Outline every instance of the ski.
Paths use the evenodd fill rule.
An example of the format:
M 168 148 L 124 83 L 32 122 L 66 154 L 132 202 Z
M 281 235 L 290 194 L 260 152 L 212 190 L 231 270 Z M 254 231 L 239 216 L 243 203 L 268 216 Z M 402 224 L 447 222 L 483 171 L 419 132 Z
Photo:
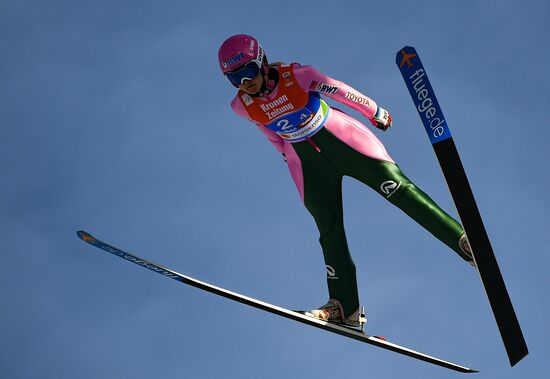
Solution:
M 467 373 L 474 373 L 478 371 L 425 354 L 387 341 L 381 337 L 371 336 L 366 334 L 361 331 L 330 323 L 307 316 L 296 311 L 294 311 L 227 290 L 192 278 L 119 249 L 113 246 L 101 241 L 84 231 L 78 231 L 77 236 L 82 240 L 98 248 L 160 274 L 186 284 L 228 299 L 280 316 L 362 342 L 395 352 L 433 364 L 439 366 L 460 372 Z
M 437 100 L 419 56 L 414 47 L 406 46 L 396 53 L 396 61 L 431 142 L 448 186 L 472 249 L 475 263 L 501 335 L 511 366 L 513 366 L 528 354 L 528 349 L 487 234 L 470 186 L 449 128 Z

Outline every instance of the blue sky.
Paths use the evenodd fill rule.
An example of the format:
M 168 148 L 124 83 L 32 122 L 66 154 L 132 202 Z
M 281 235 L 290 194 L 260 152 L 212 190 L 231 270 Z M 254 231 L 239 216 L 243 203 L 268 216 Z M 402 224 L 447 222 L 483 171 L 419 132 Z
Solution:
M 0 373 L 3 378 L 133 378 L 304 377 L 449 378 L 461 375 L 312 328 L 187 287 L 94 249 L 76 239 L 75 230 L 84 229 L 111 243 L 198 279 L 293 309 L 322 305 L 327 298 L 322 258 L 315 224 L 301 203 L 282 159 L 256 128 L 232 114 L 228 105 L 234 91 L 218 71 L 217 46 L 229 35 L 248 32 L 258 37 L 271 60 L 306 63 L 370 96 L 391 111 L 395 126 L 388 133 L 376 132 L 406 174 L 453 215 L 457 215 L 431 147 L 393 59 L 403 45 L 414 45 L 421 55 L 459 150 L 531 352 L 530 356 L 511 369 L 477 273 L 452 252 L 362 184 L 349 179 L 344 181 L 344 206 L 349 243 L 358 271 L 359 287 L 369 320 L 367 331 L 427 353 L 479 369 L 482 378 L 542 378 L 550 358 L 548 318 L 549 261 L 548 216 L 548 112 L 550 81 L 547 71 L 550 4 L 544 1 L 377 1 L 260 2 L 90 1 L 4 1 L 0 7 L 0 175 L 0 227 L 3 243 L 0 271 Z

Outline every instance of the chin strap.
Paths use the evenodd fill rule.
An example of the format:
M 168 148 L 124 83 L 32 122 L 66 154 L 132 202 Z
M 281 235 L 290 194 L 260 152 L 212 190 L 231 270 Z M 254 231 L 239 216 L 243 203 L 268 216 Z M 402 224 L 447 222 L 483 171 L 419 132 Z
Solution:
M 270 66 L 268 74 L 263 76 L 263 82 L 261 87 L 260 92 L 261 95 L 268 94 L 272 92 L 276 86 L 278 81 L 278 73 L 276 69 Z
M 264 75 L 264 79 L 261 87 L 259 93 L 261 95 L 268 94 L 272 92 L 276 85 L 276 81 L 267 77 L 267 81 L 265 76 Z
M 266 91 L 267 89 L 270 93 L 275 87 L 276 83 L 276 81 L 272 79 L 268 79 L 267 82 L 266 87 Z

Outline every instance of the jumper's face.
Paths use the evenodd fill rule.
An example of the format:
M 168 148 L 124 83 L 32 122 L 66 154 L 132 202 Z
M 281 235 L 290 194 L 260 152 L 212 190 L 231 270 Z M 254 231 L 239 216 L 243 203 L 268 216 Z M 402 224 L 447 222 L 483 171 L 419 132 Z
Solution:
M 261 71 L 254 79 L 250 80 L 246 79 L 239 85 L 239 89 L 249 94 L 255 94 L 259 92 L 263 83 L 263 77 Z

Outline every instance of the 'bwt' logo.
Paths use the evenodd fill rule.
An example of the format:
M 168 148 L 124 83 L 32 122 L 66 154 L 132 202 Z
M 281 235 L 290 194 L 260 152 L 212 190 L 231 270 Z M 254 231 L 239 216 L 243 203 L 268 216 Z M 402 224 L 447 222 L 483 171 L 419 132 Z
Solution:
M 245 58 L 245 54 L 244 53 L 240 53 L 236 55 L 231 57 L 227 60 L 222 63 L 224 68 L 236 62 L 240 61 Z

